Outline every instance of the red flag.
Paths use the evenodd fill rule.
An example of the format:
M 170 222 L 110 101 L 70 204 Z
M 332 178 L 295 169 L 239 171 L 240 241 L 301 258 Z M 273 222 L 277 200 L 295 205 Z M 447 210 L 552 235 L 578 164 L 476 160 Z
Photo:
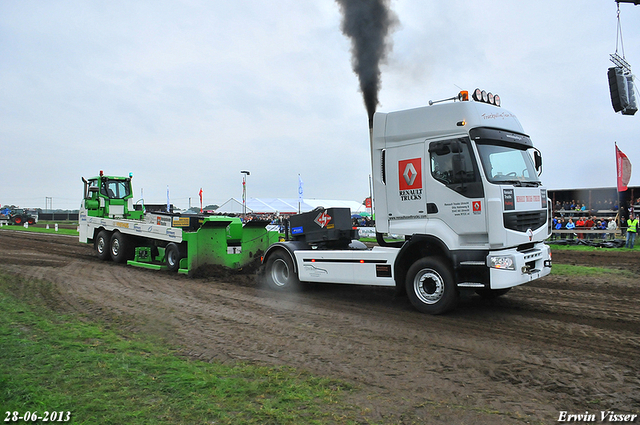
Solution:
M 203 210 L 203 194 L 202 187 L 199 192 L 199 195 L 201 207 L 200 211 L 202 214 Z
M 632 167 L 631 163 L 628 158 L 623 152 L 619 150 L 616 143 L 616 159 L 617 181 L 617 188 L 618 192 L 626 191 L 631 175 Z

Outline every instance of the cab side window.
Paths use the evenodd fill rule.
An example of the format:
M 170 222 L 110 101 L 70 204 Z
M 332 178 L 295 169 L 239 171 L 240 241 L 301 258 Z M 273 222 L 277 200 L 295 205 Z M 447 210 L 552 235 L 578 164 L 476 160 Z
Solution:
M 484 196 L 482 184 L 476 163 L 469 140 L 465 138 L 446 140 L 446 141 L 431 142 L 429 148 L 431 171 L 433 178 L 455 191 L 467 197 L 471 198 Z

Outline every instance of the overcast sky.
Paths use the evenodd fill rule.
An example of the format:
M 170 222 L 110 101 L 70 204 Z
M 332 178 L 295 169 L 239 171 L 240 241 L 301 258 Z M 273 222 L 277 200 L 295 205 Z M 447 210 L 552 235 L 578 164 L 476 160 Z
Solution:
M 81 177 L 93 177 L 102 169 L 107 175 L 133 175 L 137 200 L 142 187 L 146 203 L 164 203 L 168 184 L 172 203 L 181 208 L 199 204 L 198 191 L 202 187 L 205 205 L 242 197 L 242 170 L 248 170 L 248 197 L 297 198 L 298 173 L 304 181 L 304 197 L 362 201 L 369 193 L 370 162 L 367 117 L 356 77 L 351 69 L 350 42 L 340 31 L 340 7 L 332 0 L 228 1 L 219 0 L 149 1 L 2 1 L 0 10 L 0 204 L 45 208 L 45 198 L 52 198 L 53 208 L 78 208 L 82 194 Z M 473 90 L 477 87 L 499 94 L 504 108 L 515 114 L 544 156 L 543 181 L 550 189 L 615 186 L 614 141 L 635 166 L 630 185 L 640 185 L 640 116 L 622 116 L 612 110 L 606 74 L 610 55 L 616 51 L 616 4 L 614 0 L 493 0 L 394 0 L 390 4 L 400 23 L 391 36 L 393 49 L 382 69 L 379 111 L 387 112 L 426 105 L 427 101 L 455 96 L 460 89 Z M 620 4 L 625 58 L 640 70 L 640 6 Z

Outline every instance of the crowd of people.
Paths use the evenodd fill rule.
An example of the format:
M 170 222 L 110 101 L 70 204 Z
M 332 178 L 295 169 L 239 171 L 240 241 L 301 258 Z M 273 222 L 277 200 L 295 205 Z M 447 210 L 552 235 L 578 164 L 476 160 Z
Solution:
M 614 217 L 604 218 L 598 218 L 595 216 L 590 216 L 586 215 L 581 217 L 568 217 L 553 217 L 553 230 L 573 230 L 575 233 L 552 233 L 552 240 L 559 238 L 565 239 L 568 235 L 571 240 L 575 237 L 579 239 L 593 239 L 597 238 L 608 239 L 614 239 L 618 226 Z M 596 230 L 607 231 L 607 233 L 585 233 L 584 230 Z
M 615 239 L 617 233 L 620 233 L 619 226 L 626 240 L 625 248 L 633 248 L 640 223 L 634 212 L 634 207 L 629 208 L 628 212 L 624 209 L 620 210 L 617 201 L 613 200 L 591 202 L 591 208 L 587 208 L 586 204 L 578 200 L 570 201 L 555 201 L 554 206 L 553 231 L 565 230 L 565 232 L 553 232 L 551 240 L 573 238 L 591 240 L 596 239 L 611 240 Z M 640 197 L 631 204 L 640 206 Z M 599 232 L 591 232 L 587 230 L 599 230 Z M 598 212 L 602 217 L 597 217 Z M 610 215 L 615 213 L 615 217 Z

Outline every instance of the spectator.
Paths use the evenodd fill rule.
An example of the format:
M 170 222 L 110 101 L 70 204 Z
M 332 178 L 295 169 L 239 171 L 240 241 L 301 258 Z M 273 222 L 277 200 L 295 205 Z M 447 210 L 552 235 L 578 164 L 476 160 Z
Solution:
M 564 227 L 564 220 L 565 219 L 561 218 L 557 220 L 554 226 L 554 229 L 558 230 L 562 230 Z M 561 239 L 565 239 L 566 237 L 566 236 L 563 232 L 561 235 Z M 552 239 L 553 240 L 555 240 L 555 234 L 554 232 Z
M 627 227 L 626 242 L 625 247 L 633 250 L 637 230 L 639 222 L 634 213 L 631 213 L 629 218 L 627 221 Z
M 615 234 L 617 229 L 617 225 L 614 218 L 610 218 L 608 223 L 607 226 L 607 230 L 612 233 L 609 233 L 607 234 L 610 239 L 615 239 Z
M 575 228 L 578 230 L 583 229 L 585 226 L 585 220 L 583 217 L 579 217 L 577 221 L 575 223 Z M 578 233 L 577 236 L 578 239 L 582 239 L 584 238 L 584 234 L 582 233 Z
M 572 218 L 569 218 L 569 220 L 566 225 L 566 229 L 569 230 L 574 230 L 576 226 Z M 573 239 L 574 233 L 570 234 L 570 239 Z
M 587 229 L 591 230 L 594 229 L 595 225 L 594 217 L 589 216 L 585 221 L 584 227 Z M 595 236 L 593 233 L 587 233 L 587 239 L 590 240 Z
M 601 219 L 603 220 L 597 220 L 596 227 L 596 229 L 604 231 L 608 230 L 607 229 L 607 223 L 606 219 Z M 606 238 L 606 233 L 603 232 L 601 235 L 602 235 L 602 239 L 605 240 Z

